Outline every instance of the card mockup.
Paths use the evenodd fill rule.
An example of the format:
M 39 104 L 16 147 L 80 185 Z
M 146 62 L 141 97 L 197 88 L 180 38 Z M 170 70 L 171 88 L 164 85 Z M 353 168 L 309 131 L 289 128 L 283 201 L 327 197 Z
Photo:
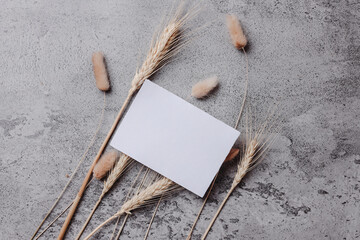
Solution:
M 201 197 L 203 197 L 216 174 L 240 133 L 236 130 L 170 92 L 150 81 L 146 80 L 134 99 L 126 114 L 118 126 L 113 136 L 110 145 L 139 162 Z

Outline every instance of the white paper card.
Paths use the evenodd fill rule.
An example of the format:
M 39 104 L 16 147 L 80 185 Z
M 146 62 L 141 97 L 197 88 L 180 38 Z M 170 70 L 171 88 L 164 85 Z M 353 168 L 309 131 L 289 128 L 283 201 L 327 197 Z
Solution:
M 137 161 L 159 173 L 201 197 L 203 197 L 205 193 L 240 133 L 233 128 L 227 125 L 168 91 L 148 80 L 146 80 L 135 98 L 128 111 L 119 125 L 111 141 L 111 146 L 133 158 Z

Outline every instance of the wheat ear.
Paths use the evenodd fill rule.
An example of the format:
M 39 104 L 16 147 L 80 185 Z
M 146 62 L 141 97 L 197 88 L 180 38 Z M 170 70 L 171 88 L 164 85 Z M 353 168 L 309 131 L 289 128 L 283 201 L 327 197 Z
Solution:
M 273 126 L 272 124 L 269 128 L 268 119 L 256 132 L 255 134 L 252 134 L 252 130 L 247 123 L 246 131 L 246 135 L 245 152 L 238 165 L 238 168 L 233 180 L 232 184 L 227 194 L 215 214 L 206 230 L 201 239 L 204 240 L 207 236 L 211 228 L 221 211 L 230 196 L 234 190 L 239 184 L 247 173 L 257 166 L 263 158 L 264 155 L 271 145 L 275 139 L 274 135 L 268 136 L 265 133 L 265 131 L 269 131 Z
M 105 110 L 106 102 L 106 93 L 104 92 L 103 106 L 102 109 L 101 115 L 96 129 L 90 141 L 90 142 L 82 156 L 73 172 L 70 177 L 70 178 L 57 198 L 50 209 L 48 211 L 46 215 L 36 230 L 31 238 L 31 240 L 35 238 L 36 235 L 39 231 L 46 220 L 50 215 L 62 197 L 68 187 L 72 181 L 81 164 L 83 163 L 88 152 L 93 145 L 96 139 L 98 133 L 102 124 Z M 42 235 L 48 228 L 48 227 L 40 234 Z M 57 220 L 57 218 L 56 218 L 53 222 Z
M 124 203 L 119 211 L 96 228 L 84 239 L 87 240 L 100 229 L 109 222 L 121 215 L 125 214 L 130 214 L 134 210 L 147 205 L 154 202 L 153 200 L 165 194 L 171 190 L 176 185 L 172 181 L 164 177 L 156 181 L 152 184 L 136 194 L 129 200 Z
M 202 240 L 206 238 L 208 233 L 210 230 L 216 219 L 219 214 L 233 191 L 240 182 L 247 172 L 254 157 L 258 144 L 258 143 L 255 139 L 251 141 L 249 146 L 247 147 L 246 152 L 243 158 L 238 166 L 238 170 L 235 176 L 231 187 L 221 204 L 214 216 L 205 232 L 201 238 Z
M 112 126 L 100 148 L 87 174 L 77 195 L 66 219 L 59 233 L 58 240 L 63 239 L 67 229 L 79 203 L 85 190 L 87 184 L 91 177 L 93 169 L 108 143 L 115 129 L 131 99 L 135 93 L 142 85 L 144 81 L 148 78 L 167 62 L 168 59 L 178 52 L 180 47 L 181 34 L 182 28 L 188 19 L 192 17 L 192 13 L 187 13 L 181 17 L 182 13 L 180 8 L 169 22 L 157 39 L 151 46 L 147 56 L 141 68 L 136 72 L 126 99 L 117 116 Z
M 81 236 L 92 217 L 97 208 L 105 195 L 112 187 L 119 178 L 124 172 L 131 163 L 132 159 L 128 156 L 124 154 L 122 154 L 111 171 L 109 175 L 104 183 L 104 186 L 101 195 L 100 195 L 98 200 L 94 206 L 86 221 L 78 234 L 76 238 L 76 240 L 80 239 Z

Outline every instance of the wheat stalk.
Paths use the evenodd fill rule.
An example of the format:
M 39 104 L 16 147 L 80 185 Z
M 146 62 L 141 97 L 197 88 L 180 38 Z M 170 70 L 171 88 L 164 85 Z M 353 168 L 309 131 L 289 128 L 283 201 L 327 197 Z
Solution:
M 90 149 L 93 145 L 96 139 L 98 133 L 102 124 L 105 111 L 106 101 L 106 94 L 104 91 L 103 105 L 100 118 L 97 125 L 95 132 L 91 138 L 90 142 L 82 156 L 74 170 L 71 175 L 68 181 L 55 201 L 52 206 L 48 211 L 46 215 L 35 231 L 30 240 L 34 239 L 37 234 L 47 219 L 53 211 L 56 206 L 69 186 L 78 170 L 85 159 L 86 156 Z M 36 239 L 40 236 L 47 230 L 49 226 L 44 229 Z M 53 222 L 54 222 L 59 218 L 55 218 L 50 225 L 51 226 Z
M 145 206 L 154 202 L 153 200 L 159 197 L 164 195 L 176 187 L 174 182 L 164 177 L 156 181 L 152 184 L 136 194 L 129 200 L 124 203 L 119 211 L 96 228 L 84 239 L 87 240 L 100 229 L 109 222 L 118 217 L 124 214 L 131 214 L 132 211 L 141 207 Z
M 153 74 L 165 64 L 169 58 L 175 55 L 183 45 L 180 42 L 182 38 L 181 34 L 184 24 L 196 13 L 190 12 L 183 15 L 180 7 L 175 14 L 158 37 L 154 44 L 152 44 L 145 60 L 140 69 L 136 73 L 132 81 L 131 87 L 128 93 L 128 95 L 104 141 L 99 150 L 89 170 L 77 195 L 59 234 L 58 239 L 63 239 L 64 236 L 77 207 L 81 199 L 88 181 L 90 180 L 93 169 L 96 163 L 99 159 L 112 135 L 125 110 L 136 91 L 141 87 L 145 80 Z
M 263 158 L 264 155 L 271 145 L 275 139 L 274 135 L 267 136 L 264 131 L 269 131 L 274 126 L 272 125 L 269 126 L 268 119 L 256 132 L 255 134 L 252 134 L 251 126 L 246 125 L 246 133 L 245 152 L 238 165 L 237 171 L 235 175 L 231 186 L 227 194 L 215 214 L 206 230 L 201 239 L 204 240 L 207 236 L 211 228 L 221 211 L 228 199 L 232 193 L 242 180 L 246 174 L 258 165 Z
M 36 240 L 40 238 L 56 221 L 70 208 L 73 203 L 73 201 L 64 209 L 63 210 L 58 216 L 57 214 L 57 216 L 52 222 L 48 224 L 46 228 L 40 233 L 39 233 L 35 239 Z M 95 178 L 92 178 L 87 185 L 87 187 L 89 186 L 94 179 Z
M 112 187 L 119 178 L 124 172 L 131 163 L 132 159 L 128 156 L 124 154 L 122 154 L 111 171 L 109 175 L 104 183 L 104 186 L 101 195 L 100 195 L 98 200 L 94 206 L 86 221 L 78 234 L 76 238 L 76 240 L 80 239 L 81 236 L 92 217 L 97 208 L 105 195 Z

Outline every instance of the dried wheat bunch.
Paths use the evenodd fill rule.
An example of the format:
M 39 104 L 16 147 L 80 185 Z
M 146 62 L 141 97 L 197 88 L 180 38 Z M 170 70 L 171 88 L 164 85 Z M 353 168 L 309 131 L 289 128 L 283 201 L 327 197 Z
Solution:
M 100 148 L 88 172 L 76 197 L 68 215 L 60 231 L 58 238 L 60 240 L 64 238 L 67 229 L 86 188 L 86 186 L 91 177 L 91 174 L 96 163 L 107 145 L 121 118 L 125 110 L 136 91 L 141 87 L 145 80 L 152 75 L 168 62 L 169 58 L 172 57 L 185 45 L 186 41 L 182 41 L 186 23 L 197 14 L 198 10 L 194 8 L 186 13 L 183 12 L 183 5 L 181 5 L 170 20 L 166 24 L 162 32 L 152 42 L 150 49 L 144 62 L 139 70 L 137 70 L 132 82 L 131 87 L 125 100 L 112 126 Z
M 148 205 L 154 203 L 154 200 L 162 196 L 169 194 L 170 192 L 178 187 L 174 182 L 164 177 L 162 177 L 147 187 L 140 191 L 122 205 L 121 209 L 111 217 L 101 224 L 88 235 L 85 239 L 86 240 L 88 239 L 94 234 L 101 228 L 105 225 L 119 216 L 126 214 L 130 214 L 134 210 Z

